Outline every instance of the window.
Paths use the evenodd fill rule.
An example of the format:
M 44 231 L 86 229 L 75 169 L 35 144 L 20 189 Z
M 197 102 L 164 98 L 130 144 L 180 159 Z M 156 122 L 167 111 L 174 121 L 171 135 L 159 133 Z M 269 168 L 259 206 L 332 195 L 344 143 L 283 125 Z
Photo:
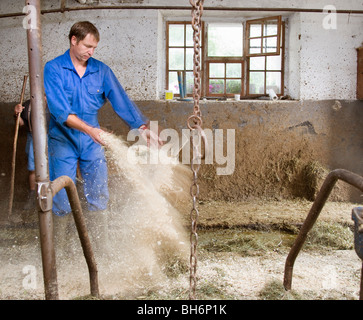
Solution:
M 224 62 L 208 62 L 208 90 L 209 96 L 224 96 L 234 94 L 240 94 L 242 89 L 242 84 L 243 64 L 242 62 L 238 63 L 236 62 L 232 63 Z
M 284 95 L 283 81 L 284 31 L 284 25 L 280 16 L 256 19 L 237 23 L 225 23 L 209 22 L 202 26 L 202 39 L 201 43 L 202 57 L 202 96 L 209 97 L 232 97 L 238 93 L 243 97 L 267 95 L 270 88 L 278 95 Z M 167 22 L 166 55 L 166 90 L 173 90 L 176 95 L 180 94 L 179 85 L 184 82 L 186 95 L 192 95 L 194 83 L 193 78 L 193 32 L 190 22 Z M 180 75 L 184 75 L 184 79 L 180 79 Z
M 270 56 L 254 57 L 250 57 L 248 63 L 249 65 L 248 78 L 247 95 L 266 95 L 269 89 L 273 89 L 276 94 L 283 94 L 282 79 L 282 71 L 281 67 L 282 61 L 280 54 L 279 56 Z
M 248 48 L 247 56 L 262 55 L 279 55 L 280 53 L 280 34 L 279 26 L 281 26 L 281 16 L 254 20 L 247 21 L 246 25 L 247 33 L 247 50 Z
M 193 74 L 193 56 L 194 52 L 193 33 L 192 27 L 190 22 L 167 22 L 167 31 L 166 44 L 167 52 L 166 56 L 167 66 L 167 74 L 166 76 L 167 90 L 173 90 L 175 95 L 180 95 L 179 82 L 185 86 L 185 95 L 192 95 L 194 85 Z M 178 80 L 178 74 L 179 72 L 179 81 Z
M 243 23 L 231 24 L 209 23 L 208 25 L 207 36 L 207 52 L 206 56 L 207 82 L 207 86 L 204 91 L 207 96 L 232 96 L 235 94 L 241 94 L 243 86 L 242 86 L 244 70 L 243 51 Z
M 284 26 L 281 22 L 281 17 L 266 18 L 246 22 L 247 35 L 246 39 L 247 73 L 247 96 L 262 95 L 267 95 L 269 90 L 272 88 L 277 95 L 283 95 L 283 57 L 284 47 L 283 43 L 284 35 Z

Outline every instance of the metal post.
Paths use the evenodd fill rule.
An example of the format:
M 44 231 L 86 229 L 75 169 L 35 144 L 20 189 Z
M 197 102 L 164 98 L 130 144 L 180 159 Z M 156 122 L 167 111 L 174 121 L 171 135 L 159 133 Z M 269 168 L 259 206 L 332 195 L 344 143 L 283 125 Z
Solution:
M 25 5 L 27 9 L 27 15 L 24 19 L 25 23 L 23 24 L 27 30 L 28 57 L 29 69 L 31 101 L 32 111 L 31 115 L 35 160 L 35 167 L 36 181 L 38 188 L 39 211 L 38 212 L 39 218 L 40 238 L 42 257 L 43 271 L 45 290 L 45 298 L 53 300 L 58 299 L 58 290 L 53 231 L 52 206 L 52 193 L 50 187 L 48 157 L 46 119 L 44 95 L 43 82 L 42 48 L 41 37 L 40 4 L 40 0 L 26 0 Z

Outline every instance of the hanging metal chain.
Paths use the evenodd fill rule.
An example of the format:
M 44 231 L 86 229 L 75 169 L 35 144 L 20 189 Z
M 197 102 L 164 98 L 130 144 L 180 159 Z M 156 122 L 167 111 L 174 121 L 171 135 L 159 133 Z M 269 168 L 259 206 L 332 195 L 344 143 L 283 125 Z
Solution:
M 193 69 L 194 81 L 193 97 L 194 103 L 193 114 L 188 118 L 187 123 L 188 126 L 191 131 L 191 140 L 192 152 L 191 169 L 193 173 L 193 179 L 190 191 L 192 198 L 193 205 L 190 213 L 191 223 L 191 227 L 190 242 L 191 246 L 190 263 L 190 284 L 189 299 L 195 299 L 196 286 L 197 256 L 197 246 L 198 242 L 197 225 L 199 214 L 197 206 L 197 200 L 199 195 L 198 174 L 202 157 L 201 154 L 200 147 L 202 135 L 202 123 L 201 112 L 199 106 L 199 102 L 201 94 L 201 52 L 200 48 L 201 30 L 201 18 L 203 10 L 203 4 L 204 0 L 190 0 L 190 4 L 192 5 L 192 22 L 194 46 L 194 65 Z

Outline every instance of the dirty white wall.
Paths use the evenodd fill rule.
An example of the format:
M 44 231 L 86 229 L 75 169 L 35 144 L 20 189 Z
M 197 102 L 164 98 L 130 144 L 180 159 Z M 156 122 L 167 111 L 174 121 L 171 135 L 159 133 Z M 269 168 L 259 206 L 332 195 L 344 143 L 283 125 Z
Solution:
M 133 99 L 142 100 L 151 100 L 157 98 L 158 42 L 158 32 L 157 28 L 158 12 L 153 10 L 134 10 L 130 11 L 124 10 L 102 10 L 98 11 L 80 11 L 61 14 L 46 14 L 42 16 L 42 31 L 43 59 L 44 63 L 63 53 L 69 48 L 68 33 L 74 22 L 82 20 L 88 20 L 94 23 L 100 31 L 101 40 L 95 52 L 94 57 L 103 61 L 111 67 L 128 93 Z M 0 58 L 0 72 L 2 76 L 0 80 L 0 93 L 2 101 L 17 101 L 20 95 L 23 76 L 28 70 L 26 31 L 22 28 L 23 17 L 0 19 L 0 37 L 2 41 L 2 52 Z
M 191 12 L 177 10 L 173 12 L 169 10 L 89 10 L 58 13 L 49 13 L 42 16 L 44 62 L 64 52 L 69 46 L 67 36 L 70 27 L 75 21 L 87 19 L 95 23 L 101 34 L 101 40 L 94 56 L 110 65 L 131 97 L 137 100 L 154 100 L 163 97 L 165 58 L 165 22 L 170 16 L 188 18 Z M 359 32 L 363 26 L 363 14 L 338 14 L 336 28 L 326 29 L 322 26 L 326 13 L 282 12 L 288 23 L 286 58 L 286 73 L 285 80 L 286 92 L 296 99 L 310 100 L 339 99 L 354 100 L 356 88 L 356 48 L 363 43 L 363 34 Z M 0 58 L 0 98 L 2 102 L 10 102 L 19 100 L 23 76 L 28 68 L 25 30 L 22 25 L 24 16 L 0 18 L 1 53 Z M 326 4 L 325 0 L 313 1 L 261 0 L 257 1 L 205 0 L 205 7 L 282 8 L 322 9 Z M 96 2 L 103 4 L 118 4 L 146 6 L 190 6 L 188 0 L 155 0 L 133 1 L 101 0 Z M 205 10 L 204 17 L 209 20 L 219 16 L 226 19 L 231 19 L 236 16 L 261 16 L 275 12 L 222 12 Z M 0 5 L 0 14 L 22 12 L 25 1 L 1 0 Z M 363 2 L 356 0 L 336 0 L 328 2 L 339 10 L 363 10 Z M 60 0 L 42 1 L 42 9 L 54 9 L 60 7 Z M 82 6 L 74 0 L 66 0 L 66 6 Z
M 326 29 L 323 24 L 324 19 L 328 15 L 313 13 L 297 13 L 290 17 L 289 24 L 290 28 L 289 33 L 290 47 L 287 49 L 290 63 L 289 84 L 288 88 L 292 96 L 302 99 L 307 100 L 344 99 L 355 99 L 356 95 L 357 61 L 357 54 L 356 49 L 362 45 L 363 41 L 363 36 L 360 31 L 363 27 L 363 15 L 345 14 L 338 14 L 336 21 L 336 28 Z

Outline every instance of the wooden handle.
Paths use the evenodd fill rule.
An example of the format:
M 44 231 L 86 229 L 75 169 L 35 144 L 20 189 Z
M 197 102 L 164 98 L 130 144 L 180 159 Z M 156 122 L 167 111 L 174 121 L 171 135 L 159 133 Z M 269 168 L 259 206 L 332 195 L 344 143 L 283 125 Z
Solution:
M 9 202 L 8 219 L 9 219 L 12 212 L 13 201 L 14 193 L 14 188 L 15 172 L 16 152 L 17 144 L 18 134 L 20 119 L 20 112 L 19 112 L 16 119 L 15 130 L 13 148 L 12 169 L 11 175 L 10 188 L 10 197 Z M 23 103 L 25 92 L 28 75 L 25 75 L 23 81 L 23 85 L 20 100 L 20 101 L 21 106 Z

